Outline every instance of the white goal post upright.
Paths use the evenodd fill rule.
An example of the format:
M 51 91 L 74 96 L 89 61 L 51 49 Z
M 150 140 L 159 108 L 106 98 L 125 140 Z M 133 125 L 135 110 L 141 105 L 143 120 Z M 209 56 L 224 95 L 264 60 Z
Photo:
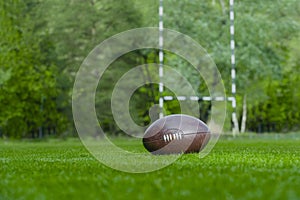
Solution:
M 213 99 L 209 96 L 197 97 L 199 96 L 179 96 L 175 97 L 169 96 L 163 96 L 164 87 L 162 79 L 163 81 L 163 65 L 164 61 L 163 44 L 163 0 L 159 0 L 159 76 L 160 80 L 159 85 L 159 107 L 160 109 L 159 118 L 163 118 L 163 109 L 164 101 L 168 101 L 177 99 L 179 101 L 191 100 L 194 101 L 213 101 L 211 100 L 218 101 L 230 101 L 233 109 L 232 114 L 233 130 L 233 134 L 239 133 L 239 129 L 238 122 L 236 112 L 236 75 L 235 52 L 235 40 L 234 33 L 235 35 L 234 18 L 234 0 L 229 0 L 230 11 L 229 15 L 230 19 L 230 38 L 231 60 L 231 97 L 223 98 L 225 97 L 216 97 Z
M 232 97 L 232 107 L 233 109 L 232 114 L 233 130 L 233 134 L 235 134 L 239 132 L 239 128 L 238 123 L 236 112 L 236 75 L 235 56 L 235 35 L 234 16 L 234 0 L 229 0 L 230 8 L 230 38 L 231 56 L 231 73 L 232 85 L 231 89 Z
M 163 116 L 163 106 L 164 102 L 163 93 L 164 88 L 163 81 L 163 65 L 164 61 L 163 44 L 163 0 L 159 0 L 159 81 L 160 79 L 159 86 L 159 107 L 160 109 L 159 118 L 162 118 Z

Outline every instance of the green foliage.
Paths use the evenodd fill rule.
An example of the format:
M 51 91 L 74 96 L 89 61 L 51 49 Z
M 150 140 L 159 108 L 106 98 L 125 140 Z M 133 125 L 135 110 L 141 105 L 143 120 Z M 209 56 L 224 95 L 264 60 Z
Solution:
M 300 141 L 292 138 L 282 138 L 276 139 L 269 136 L 268 138 L 258 138 L 248 139 L 238 137 L 219 141 L 211 153 L 203 159 L 199 159 L 198 154 L 184 155 L 171 165 L 161 170 L 145 174 L 129 174 L 116 171 L 101 164 L 91 156 L 79 141 L 70 140 L 66 141 L 32 142 L 8 142 L 0 141 L 0 199 L 7 199 L 130 199 L 196 199 L 200 197 L 206 199 L 299 199 L 300 175 Z M 113 142 L 129 151 L 145 152 L 140 140 L 114 139 Z M 128 162 L 133 162 L 128 157 Z M 112 155 L 113 152 L 106 152 Z
M 0 99 L 0 125 L 5 136 L 20 137 L 25 137 L 32 133 L 33 134 L 37 131 L 39 127 L 55 128 L 59 131 L 63 124 L 64 120 L 62 115 L 56 109 L 55 99 L 58 93 L 55 78 L 57 74 L 55 65 L 45 62 L 43 58 L 45 54 L 41 49 L 43 38 L 33 38 L 35 26 L 32 22 L 32 16 L 26 12 L 32 7 L 27 1 L 6 1 L 0 3 L 1 20 L 0 41 L 1 46 L 0 67 L 1 80 L 0 88 L 1 92 Z
M 61 133 L 67 129 L 71 132 L 72 125 L 71 98 L 74 78 L 79 67 L 83 60 L 94 47 L 109 36 L 134 27 L 139 27 L 138 12 L 134 10 L 130 1 L 121 3 L 104 0 L 92 0 L 88 2 L 78 1 L 47 1 L 28 0 L 24 1 L 6 1 L 0 3 L 1 15 L 0 34 L 1 38 L 0 75 L 1 91 L 0 100 L 0 126 L 4 135 L 10 137 L 22 137 L 30 135 L 41 127 L 56 129 L 56 133 Z M 116 67 L 113 73 L 124 73 L 129 67 L 122 69 Z M 104 98 L 98 103 L 106 108 L 109 103 Z M 110 117 L 108 123 L 113 121 Z M 107 114 L 102 116 L 107 119 Z
M 58 0 L 45 1 L 35 0 L 9 0 L 0 2 L 0 135 L 11 137 L 29 137 L 43 127 L 53 129 L 58 133 L 73 133 L 71 105 L 72 88 L 76 73 L 83 60 L 94 47 L 107 38 L 122 31 L 143 26 L 158 26 L 158 0 L 128 0 L 124 1 L 92 0 L 85 1 L 75 0 L 62 1 Z M 300 113 L 299 108 L 300 95 L 299 90 L 300 80 L 299 33 L 300 29 L 299 0 L 269 1 L 235 1 L 235 24 L 236 42 L 238 115 L 241 115 L 243 97 L 247 94 L 248 116 L 247 128 L 255 132 L 261 127 L 271 127 L 272 131 L 280 131 L 299 130 Z M 195 1 L 183 0 L 164 0 L 164 26 L 181 32 L 190 36 L 203 46 L 213 58 L 222 76 L 229 97 L 231 89 L 230 66 L 229 4 L 224 0 Z M 110 107 L 110 98 L 114 85 L 121 76 L 133 67 L 142 64 L 158 62 L 158 50 L 139 50 L 123 56 L 111 65 L 98 85 L 103 89 L 97 91 L 96 105 L 99 122 L 106 131 L 116 134 L 121 132 L 114 122 Z M 158 86 L 149 84 L 140 88 L 131 99 L 130 107 L 133 118 L 139 124 L 147 124 L 150 120 L 148 109 L 159 102 Z M 165 52 L 165 64 L 171 66 L 185 76 L 200 96 L 207 96 L 208 92 L 205 83 L 185 60 L 169 52 Z M 166 114 L 178 113 L 180 109 L 177 101 L 171 101 L 165 104 Z M 200 103 L 202 119 L 207 119 L 210 114 L 210 103 Z M 148 72 L 146 70 L 141 73 L 146 81 Z M 224 127 L 230 128 L 230 118 Z M 164 94 L 173 95 L 167 89 Z M 228 104 L 229 113 L 232 107 Z

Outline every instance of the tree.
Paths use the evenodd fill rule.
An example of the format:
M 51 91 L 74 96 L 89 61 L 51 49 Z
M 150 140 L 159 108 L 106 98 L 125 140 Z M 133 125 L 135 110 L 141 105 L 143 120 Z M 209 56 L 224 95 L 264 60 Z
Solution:
M 70 130 L 72 129 L 73 119 L 71 108 L 72 91 L 76 73 L 86 56 L 98 45 L 104 40 L 120 32 L 133 28 L 140 27 L 140 13 L 136 10 L 132 1 L 121 1 L 97 0 L 81 1 L 77 0 L 73 1 L 65 1 L 55 0 L 43 3 L 40 8 L 40 12 L 44 13 L 48 30 L 51 38 L 55 45 L 55 50 L 56 58 L 53 59 L 58 67 L 59 74 L 57 77 L 58 83 L 58 87 L 62 88 L 63 92 L 61 98 L 64 104 L 60 104 L 62 112 L 68 117 Z M 105 128 L 111 132 L 117 132 L 110 109 L 110 98 L 113 87 L 118 77 L 134 66 L 132 64 L 136 59 L 132 57 L 124 56 L 114 63 L 110 67 L 104 75 L 99 84 L 99 89 L 101 86 L 101 91 L 97 93 L 96 102 L 96 106 L 100 122 Z
M 56 98 L 58 92 L 56 88 L 56 80 L 55 82 L 56 66 L 49 63 L 43 63 L 44 54 L 42 52 L 40 46 L 44 38 L 33 38 L 34 34 L 35 24 L 32 23 L 32 19 L 28 12 L 33 6 L 29 1 L 6 1 L 0 3 L 1 20 L 0 41 L 2 49 L 0 59 L 1 75 L 0 79 L 1 84 L 0 107 L 0 125 L 5 136 L 18 137 L 22 137 L 36 134 L 39 128 L 46 127 L 55 127 L 58 129 L 62 125 L 63 117 L 58 113 L 54 99 Z

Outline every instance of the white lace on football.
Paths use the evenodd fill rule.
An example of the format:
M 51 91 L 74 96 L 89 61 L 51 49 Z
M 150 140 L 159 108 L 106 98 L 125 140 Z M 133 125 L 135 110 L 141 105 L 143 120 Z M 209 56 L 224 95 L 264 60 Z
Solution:
M 169 142 L 173 140 L 180 140 L 184 137 L 183 136 L 181 133 L 177 132 L 173 133 L 171 133 L 165 134 L 163 136 L 163 138 L 165 142 Z

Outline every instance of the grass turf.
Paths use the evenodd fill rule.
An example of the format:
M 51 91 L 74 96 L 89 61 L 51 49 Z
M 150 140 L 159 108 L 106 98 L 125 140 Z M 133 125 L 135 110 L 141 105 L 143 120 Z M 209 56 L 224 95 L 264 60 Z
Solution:
M 300 199 L 300 139 L 270 138 L 237 138 L 221 139 L 210 154 L 203 159 L 199 159 L 197 154 L 184 155 L 171 165 L 161 170 L 144 174 L 132 174 L 116 171 L 101 164 L 91 156 L 78 140 L 70 140 L 64 141 L 56 140 L 36 142 L 24 142 L 0 141 L 0 199 L 107 199 L 185 199 L 189 198 L 196 199 Z M 125 148 L 144 151 L 140 142 L 123 139 L 115 139 L 116 143 Z

